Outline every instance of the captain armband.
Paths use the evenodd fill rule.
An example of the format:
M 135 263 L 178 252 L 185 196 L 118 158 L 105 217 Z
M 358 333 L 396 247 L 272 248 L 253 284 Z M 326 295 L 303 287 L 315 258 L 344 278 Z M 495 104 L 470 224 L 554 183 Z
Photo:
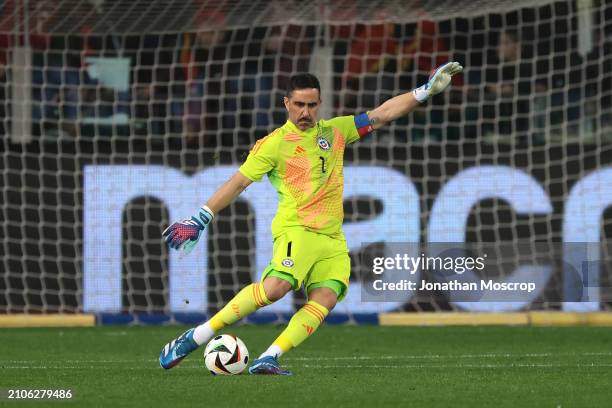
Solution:
M 354 116 L 354 120 L 356 128 L 360 137 L 364 137 L 374 131 L 373 124 L 371 123 L 367 113 L 361 113 L 361 114 Z

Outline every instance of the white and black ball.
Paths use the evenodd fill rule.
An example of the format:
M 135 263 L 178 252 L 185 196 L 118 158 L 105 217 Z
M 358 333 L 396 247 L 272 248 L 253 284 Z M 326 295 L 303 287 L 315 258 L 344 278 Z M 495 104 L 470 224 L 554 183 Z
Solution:
M 233 375 L 242 373 L 248 367 L 249 356 L 248 350 L 242 340 L 233 335 L 223 334 L 214 337 L 207 345 L 204 352 L 205 363 L 207 367 L 213 375 Z

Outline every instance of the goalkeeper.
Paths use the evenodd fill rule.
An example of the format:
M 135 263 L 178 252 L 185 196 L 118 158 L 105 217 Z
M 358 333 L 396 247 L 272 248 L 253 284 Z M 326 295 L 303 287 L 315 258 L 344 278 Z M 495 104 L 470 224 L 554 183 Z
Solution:
M 191 352 L 206 342 L 219 330 L 280 299 L 291 290 L 298 290 L 304 285 L 308 299 L 307 303 L 293 315 L 286 328 L 271 345 L 249 368 L 250 374 L 265 374 L 288 375 L 292 373 L 280 367 L 278 360 L 280 356 L 300 344 L 315 332 L 328 314 L 345 295 L 349 284 L 350 264 L 347 245 L 342 231 L 343 213 L 343 157 L 345 145 L 356 141 L 378 128 L 412 111 L 432 96 L 444 90 L 450 83 L 451 77 L 463 70 L 459 63 L 451 62 L 436 68 L 426 84 L 407 93 L 391 98 L 372 111 L 354 116 L 337 117 L 329 120 L 317 120 L 317 113 L 320 107 L 320 85 L 316 77 L 307 73 L 291 76 L 284 101 L 288 114 L 287 122 L 255 144 L 245 162 L 233 176 L 215 192 L 206 204 L 190 219 L 174 223 L 162 233 L 170 248 L 190 252 L 214 216 L 227 206 L 250 184 L 266 175 L 278 192 L 279 200 L 278 209 L 272 224 L 273 252 L 271 261 L 263 273 L 261 281 L 245 287 L 223 308 L 208 321 L 185 332 L 164 346 L 159 357 L 160 365 L 167 369 L 174 367 Z

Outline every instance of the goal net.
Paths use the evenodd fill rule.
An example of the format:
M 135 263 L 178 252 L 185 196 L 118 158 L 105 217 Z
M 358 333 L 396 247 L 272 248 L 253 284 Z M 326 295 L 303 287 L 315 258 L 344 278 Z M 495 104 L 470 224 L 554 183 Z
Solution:
M 259 278 L 271 255 L 270 223 L 276 208 L 276 194 L 267 181 L 252 185 L 236 202 L 219 214 L 194 252 L 187 256 L 167 251 L 160 234 L 170 222 L 189 217 L 244 160 L 254 142 L 285 122 L 284 88 L 291 73 L 310 71 L 321 79 L 322 118 L 369 111 L 391 97 L 424 84 L 433 68 L 447 61 L 458 61 L 465 67 L 449 89 L 410 114 L 345 149 L 345 228 L 353 269 L 348 297 L 335 309 L 331 319 L 357 321 L 382 311 L 498 310 L 606 310 L 610 308 L 612 210 L 612 2 L 605 0 L 549 1 L 444 1 L 328 1 L 4 0 L 0 16 L 1 246 L 0 313 L 89 312 L 136 316 L 141 320 L 213 313 L 247 283 Z M 463 251 L 489 248 L 494 282 L 538 281 L 537 290 L 521 298 L 457 299 L 444 290 L 405 291 L 368 299 L 373 280 L 367 254 L 411 245 L 414 255 L 429 253 L 427 243 L 464 245 Z M 285 318 L 305 299 L 298 291 L 255 317 L 258 322 Z M 589 254 L 588 276 L 570 273 L 580 252 Z M 420 270 L 408 279 L 435 282 L 435 272 Z

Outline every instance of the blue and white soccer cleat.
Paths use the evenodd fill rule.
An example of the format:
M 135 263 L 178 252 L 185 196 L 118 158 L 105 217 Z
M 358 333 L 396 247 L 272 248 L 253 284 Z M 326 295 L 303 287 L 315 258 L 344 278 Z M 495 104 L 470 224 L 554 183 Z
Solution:
M 256 359 L 249 368 L 249 373 L 256 375 L 292 375 L 292 372 L 285 370 L 281 368 L 277 359 L 271 356 L 267 356 L 262 358 Z
M 174 340 L 164 346 L 159 357 L 160 366 L 165 369 L 169 369 L 172 368 L 178 364 L 190 353 L 198 348 L 198 344 L 193 339 L 194 328 L 192 328 L 183 333 Z

